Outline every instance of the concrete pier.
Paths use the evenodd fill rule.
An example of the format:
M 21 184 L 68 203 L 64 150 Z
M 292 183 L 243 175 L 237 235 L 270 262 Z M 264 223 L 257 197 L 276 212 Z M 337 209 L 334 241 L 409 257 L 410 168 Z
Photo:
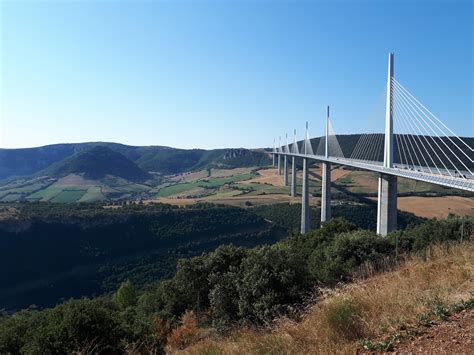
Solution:
M 281 156 L 279 153 L 278 156 L 277 165 L 278 175 L 282 175 L 281 168 Z
M 378 183 L 378 199 L 377 222 L 377 234 L 384 236 L 397 228 L 397 178 L 396 176 L 381 174 Z
M 275 154 L 272 154 L 272 166 L 275 167 Z
M 296 170 L 295 157 L 292 157 L 292 163 L 291 182 L 291 196 L 294 197 L 297 195 L 296 186 Z
M 397 177 L 391 175 L 381 174 L 378 181 L 378 198 L 377 221 L 377 234 L 384 236 L 397 228 Z M 394 58 L 393 53 L 390 53 L 388 59 L 388 71 L 387 88 L 385 134 L 384 145 L 384 167 L 389 168 L 393 168 L 394 144 L 393 139 L 393 89 L 392 80 L 394 72 Z
M 286 154 L 284 157 L 283 180 L 284 180 L 284 186 L 288 186 L 288 160 Z
M 309 197 L 308 174 L 308 162 L 307 158 L 303 158 L 303 176 L 302 197 L 302 201 L 301 224 L 301 234 L 307 233 L 310 229 L 310 214 Z
M 331 217 L 331 163 L 322 163 L 322 182 L 321 205 L 321 222 L 327 222 Z

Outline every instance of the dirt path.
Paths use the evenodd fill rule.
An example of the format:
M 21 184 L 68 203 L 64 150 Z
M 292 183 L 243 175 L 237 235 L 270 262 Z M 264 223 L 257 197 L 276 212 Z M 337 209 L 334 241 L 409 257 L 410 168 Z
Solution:
M 428 328 L 420 335 L 412 339 L 406 340 L 394 348 L 394 353 L 399 354 L 474 354 L 474 309 L 466 310 L 452 316 L 446 321 Z

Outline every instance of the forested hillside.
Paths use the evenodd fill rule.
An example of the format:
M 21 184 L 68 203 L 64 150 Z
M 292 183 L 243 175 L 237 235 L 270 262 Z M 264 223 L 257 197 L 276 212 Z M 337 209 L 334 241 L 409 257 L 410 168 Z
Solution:
M 178 208 L 167 205 L 130 205 L 115 209 L 93 204 L 64 205 L 36 203 L 1 207 L 5 211 L 14 211 L 6 218 L 0 221 L 0 271 L 0 281 L 2 285 L 0 292 L 0 308 L 17 309 L 33 304 L 41 306 L 53 305 L 62 298 L 98 295 L 115 289 L 123 280 L 130 279 L 139 287 L 173 274 L 177 258 L 194 256 L 223 244 L 231 243 L 236 245 L 249 246 L 275 242 L 284 236 L 283 229 L 274 226 L 255 214 L 239 208 L 214 206 L 196 206 L 188 208 Z
M 0 353 L 69 353 L 94 349 L 103 353 L 152 352 L 177 351 L 213 334 L 220 337 L 240 327 L 266 328 L 277 317 L 297 317 L 305 306 L 321 294 L 314 292 L 316 286 L 326 291 L 343 282 L 350 282 L 356 270 L 372 270 L 401 262 L 408 253 L 428 256 L 433 244 L 451 241 L 470 240 L 474 226 L 472 218 L 451 218 L 443 221 L 433 220 L 392 233 L 383 238 L 341 219 L 334 219 L 306 235 L 292 234 L 286 239 L 271 246 L 262 246 L 249 249 L 235 246 L 222 246 L 212 252 L 178 262 L 175 274 L 167 280 L 148 285 L 145 291 L 138 292 L 132 281 L 124 281 L 112 297 L 66 301 L 53 308 L 42 310 L 32 308 L 13 314 L 0 316 Z M 364 334 L 356 332 L 363 329 L 355 323 L 359 318 L 357 305 L 347 302 L 335 309 L 330 325 L 343 341 L 348 335 L 350 340 L 358 339 Z M 443 304 L 438 300 L 433 309 L 434 314 L 447 314 Z M 431 314 L 419 314 L 419 321 L 430 322 Z M 211 344 L 205 352 L 220 353 L 219 348 Z M 452 307 L 470 307 L 468 303 L 459 302 Z
M 194 256 L 223 244 L 250 246 L 274 243 L 291 232 L 299 229 L 301 205 L 282 204 L 243 209 L 233 207 L 202 204 L 181 208 L 165 204 L 111 206 L 95 204 L 22 203 L 1 206 L 3 217 L 0 221 L 0 270 L 11 270 L 0 274 L 0 280 L 3 286 L 0 292 L 0 308 L 17 309 L 33 303 L 41 306 L 52 305 L 61 298 L 97 295 L 113 290 L 124 280 L 131 279 L 138 288 L 173 274 L 177 258 Z M 334 216 L 342 216 L 362 228 L 375 230 L 376 204 L 358 204 L 357 208 L 350 206 L 335 206 Z M 402 229 L 409 223 L 418 223 L 422 220 L 410 214 L 399 213 L 399 224 Z M 319 210 L 314 207 L 312 215 L 314 229 L 319 226 Z M 17 262 L 20 254 L 21 262 Z

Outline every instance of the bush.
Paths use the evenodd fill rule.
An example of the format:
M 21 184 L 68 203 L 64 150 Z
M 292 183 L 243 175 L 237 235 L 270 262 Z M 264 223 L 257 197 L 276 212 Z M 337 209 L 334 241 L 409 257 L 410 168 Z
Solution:
M 241 272 L 236 281 L 239 298 L 238 302 L 239 312 L 239 318 L 244 322 L 249 322 L 255 325 L 262 325 L 285 313 L 295 304 L 301 302 L 311 289 L 305 261 L 296 254 L 292 253 L 290 248 L 280 245 L 275 245 L 271 247 L 264 247 L 252 250 L 248 257 L 242 263 Z
M 339 300 L 329 304 L 325 314 L 324 322 L 330 331 L 331 335 L 335 339 L 341 338 L 347 341 L 351 341 L 360 338 L 363 334 L 363 327 L 360 316 L 360 311 L 354 300 Z
M 345 281 L 352 273 L 356 267 L 367 261 L 375 261 L 387 255 L 394 253 L 394 249 L 390 241 L 386 238 L 382 238 L 374 233 L 369 231 L 358 230 L 356 231 L 344 232 L 332 237 L 331 240 L 329 236 L 321 236 L 320 239 L 323 240 L 318 247 L 313 248 L 313 251 L 308 258 L 308 265 L 309 271 L 314 280 L 327 284 L 333 284 L 341 281 Z
M 80 349 L 86 348 L 92 344 L 98 349 L 103 349 L 102 354 L 121 352 L 123 340 L 131 341 L 135 340 L 134 334 L 128 333 L 118 309 L 114 303 L 101 299 L 90 300 L 83 299 L 66 301 L 54 308 L 41 311 L 35 309 L 19 312 L 0 324 L 0 353 L 49 353 L 53 354 L 60 353 L 70 353 Z M 145 335 L 140 333 L 140 337 Z
M 136 291 L 131 281 L 127 280 L 121 284 L 119 288 L 113 296 L 113 300 L 117 305 L 123 309 L 130 307 L 137 306 L 137 296 Z
M 210 293 L 211 304 L 213 320 L 213 326 L 221 332 L 228 331 L 234 324 L 238 323 L 240 319 L 239 310 L 239 294 L 236 286 L 238 277 L 236 271 L 230 271 L 220 276 L 216 281 Z
M 186 311 L 181 318 L 181 325 L 173 330 L 172 331 L 167 340 L 168 347 L 172 350 L 181 350 L 196 342 L 199 338 L 199 330 L 197 326 L 197 321 L 195 316 L 192 311 Z
M 154 317 L 153 322 L 153 327 L 154 333 L 157 343 L 163 347 L 166 345 L 168 336 L 170 335 L 171 331 L 171 326 L 169 322 L 159 317 Z

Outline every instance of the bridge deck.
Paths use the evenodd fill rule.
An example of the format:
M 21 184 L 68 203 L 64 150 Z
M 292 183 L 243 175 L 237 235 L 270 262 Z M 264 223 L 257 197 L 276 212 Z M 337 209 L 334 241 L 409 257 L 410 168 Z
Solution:
M 432 174 L 427 172 L 404 169 L 396 167 L 392 168 L 387 168 L 381 165 L 374 163 L 370 163 L 362 161 L 353 160 L 342 158 L 334 158 L 317 155 L 296 154 L 283 152 L 272 152 L 271 154 L 283 155 L 301 158 L 305 158 L 325 162 L 353 167 L 357 168 L 406 178 L 439 185 L 471 192 L 474 192 L 474 180 L 466 178 Z

